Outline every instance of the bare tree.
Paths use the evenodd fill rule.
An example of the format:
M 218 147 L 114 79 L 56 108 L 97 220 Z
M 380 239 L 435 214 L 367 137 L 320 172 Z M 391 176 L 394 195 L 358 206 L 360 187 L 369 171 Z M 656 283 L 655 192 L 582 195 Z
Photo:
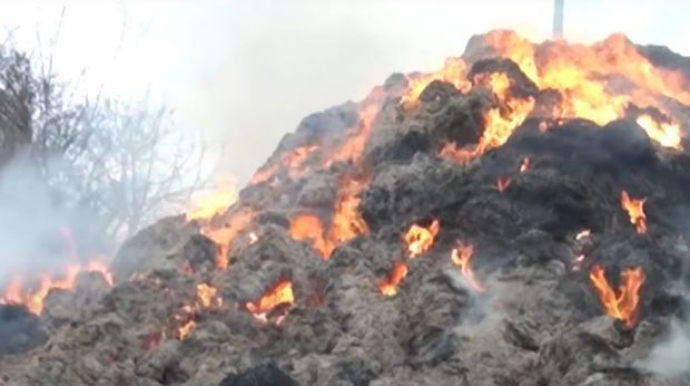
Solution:
M 164 107 L 152 106 L 147 98 L 136 103 L 98 97 L 92 100 L 86 99 L 75 103 L 69 93 L 71 84 L 59 82 L 56 75 L 42 67 L 39 76 L 34 73 L 30 58 L 15 50 L 0 50 L 0 168 L 21 156 L 29 160 L 54 198 L 54 204 L 66 216 L 65 223 L 70 225 L 79 241 L 87 240 L 98 249 L 110 251 L 119 240 L 130 235 L 157 218 L 181 207 L 193 191 L 205 184 L 205 177 L 200 165 L 205 153 L 203 143 L 190 132 L 182 132 L 175 128 L 172 112 Z

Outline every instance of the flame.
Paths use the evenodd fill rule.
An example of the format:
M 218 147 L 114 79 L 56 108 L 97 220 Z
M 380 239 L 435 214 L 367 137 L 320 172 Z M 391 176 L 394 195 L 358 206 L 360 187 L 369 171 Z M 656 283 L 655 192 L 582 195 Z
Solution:
M 5 289 L 4 293 L 0 297 L 0 304 L 14 304 L 23 305 L 31 312 L 37 315 L 41 315 L 44 305 L 44 298 L 54 289 L 68 290 L 70 291 L 74 289 L 78 275 L 84 272 L 101 274 L 108 285 L 113 286 L 113 280 L 112 275 L 107 266 L 100 261 L 95 260 L 84 266 L 76 264 L 72 264 L 68 265 L 63 276 L 55 278 L 48 274 L 44 274 L 40 275 L 40 279 L 35 287 L 25 287 L 23 278 L 18 275 L 12 277 Z
M 358 210 L 360 202 L 359 194 L 367 182 L 360 182 L 353 179 L 345 178 L 341 183 L 339 192 L 339 196 L 336 202 L 329 238 L 332 243 L 339 244 L 351 240 L 359 235 L 369 233 L 369 227 L 360 215 Z
M 383 280 L 379 287 L 384 296 L 391 297 L 397 294 L 397 287 L 408 274 L 408 270 L 407 265 L 403 262 L 398 262 L 394 267 L 390 274 L 387 278 Z
M 592 267 L 589 277 L 598 294 L 602 305 L 606 314 L 615 319 L 622 320 L 628 327 L 632 327 L 636 324 L 638 311 L 639 311 L 640 290 L 645 281 L 645 274 L 642 267 L 630 268 L 622 270 L 619 289 L 617 294 L 610 286 L 605 276 L 605 269 L 599 264 Z
M 406 233 L 404 237 L 405 243 L 406 243 L 410 258 L 414 258 L 424 253 L 430 249 L 434 242 L 434 240 L 440 229 L 440 223 L 435 218 L 429 227 L 425 227 L 415 224 L 412 225 Z
M 575 239 L 579 241 L 579 240 L 590 237 L 591 233 L 592 232 L 588 229 L 585 229 L 581 231 L 576 235 Z
M 238 194 L 234 183 L 229 183 L 209 194 L 208 192 L 201 194 L 194 198 L 190 208 L 186 214 L 186 221 L 197 220 L 207 220 L 228 209 L 232 204 L 236 202 L 238 198 Z
M 313 153 L 320 148 L 315 145 L 304 145 L 293 150 L 292 152 L 285 154 L 276 162 L 265 166 L 256 172 L 250 181 L 250 185 L 254 185 L 266 182 L 273 178 L 274 176 L 281 167 L 287 168 L 290 178 L 296 179 L 304 175 L 306 170 L 303 166 L 312 153 Z
M 647 114 L 639 116 L 636 122 L 644 129 L 649 137 L 659 143 L 661 146 L 678 150 L 683 150 L 681 131 L 680 125 L 668 122 L 660 122 L 656 120 L 651 116 Z
M 233 215 L 223 228 L 218 228 L 202 229 L 202 233 L 218 245 L 218 249 L 216 257 L 216 269 L 223 270 L 227 269 L 229 263 L 228 258 L 228 253 L 230 246 L 239 232 L 240 232 L 254 220 L 255 214 L 252 210 L 244 210 Z
M 466 92 L 471 88 L 471 83 L 466 80 L 466 75 L 467 65 L 465 61 L 459 58 L 448 58 L 443 68 L 435 72 L 427 74 L 421 74 L 408 76 L 408 88 L 406 92 L 401 98 L 401 103 L 407 106 L 415 105 L 419 97 L 425 88 L 432 82 L 436 80 L 444 81 L 453 84 L 456 89 Z
M 178 328 L 178 338 L 179 340 L 183 340 L 193 331 L 196 326 L 196 323 L 194 319 L 190 319 L 186 321 L 185 321 L 183 325 L 182 326 Z
M 254 244 L 258 241 L 258 237 L 255 232 L 250 232 L 248 238 L 249 236 L 249 245 L 253 245 Z
M 294 296 L 292 288 L 292 282 L 289 280 L 284 280 L 279 282 L 270 289 L 255 302 L 247 302 L 245 305 L 246 309 L 258 320 L 265 322 L 268 320 L 268 315 L 277 308 L 281 306 L 287 305 L 291 306 L 294 302 Z M 277 319 L 276 323 L 281 324 L 285 314 L 284 314 Z
M 645 234 L 647 230 L 646 219 L 646 215 L 644 211 L 644 205 L 646 201 L 646 198 L 640 199 L 632 199 L 626 191 L 621 191 L 621 205 L 623 209 L 627 212 L 630 218 L 630 223 L 635 226 L 638 234 Z
M 222 299 L 217 294 L 218 290 L 214 287 L 205 283 L 200 283 L 202 284 L 198 284 L 196 288 L 197 302 L 201 307 L 206 308 L 212 308 L 210 307 L 218 308 L 222 306 Z
M 304 240 L 308 240 L 312 242 L 312 247 L 320 253 L 325 258 L 329 257 L 335 246 L 324 238 L 324 228 L 320 218 L 311 214 L 300 214 L 291 219 L 290 232 L 292 238 L 299 241 Z
M 484 286 L 479 283 L 475 278 L 472 268 L 472 258 L 475 250 L 471 244 L 467 244 L 459 243 L 457 248 L 454 248 L 451 252 L 451 260 L 456 266 L 461 268 L 462 275 L 470 287 L 477 292 L 483 292 L 486 290 Z
M 504 104 L 503 108 L 497 107 L 491 109 L 484 115 L 485 127 L 479 141 L 476 145 L 460 148 L 454 143 L 448 143 L 442 148 L 440 155 L 466 166 L 472 161 L 493 148 L 502 146 L 510 137 L 516 128 L 522 124 L 534 107 L 535 102 L 533 98 L 521 99 L 515 98 L 509 93 L 513 82 L 503 73 L 493 73 L 487 76 L 478 77 L 477 81 L 483 83 L 492 90 L 500 102 Z
M 543 111 L 549 118 L 562 119 L 581 118 L 590 120 L 602 126 L 627 116 L 629 106 L 634 105 L 642 108 L 655 107 L 670 116 L 663 108 L 666 98 L 672 98 L 685 105 L 690 105 L 690 90 L 684 76 L 680 71 L 656 67 L 630 42 L 622 35 L 614 35 L 602 42 L 589 46 L 560 42 L 536 45 L 510 31 L 494 31 L 484 36 L 480 45 L 467 52 L 467 59 L 450 59 L 442 69 L 432 73 L 409 76 L 408 88 L 401 101 L 404 106 L 416 103 L 423 89 L 432 81 L 438 79 L 453 82 L 458 89 L 468 90 L 471 85 L 464 77 L 467 67 L 480 58 L 498 57 L 511 59 L 540 90 L 553 90 L 560 95 L 550 111 Z M 533 109 L 535 103 L 531 98 L 519 99 L 511 95 L 511 79 L 502 73 L 475 76 L 473 84 L 481 84 L 493 91 L 497 99 L 507 106 L 493 108 L 486 113 L 484 135 L 477 145 L 459 149 L 456 144 L 448 144 L 441 150 L 441 155 L 465 165 L 488 150 L 502 145 Z M 668 148 L 682 150 L 682 130 L 672 117 L 666 122 L 659 122 L 646 114 L 638 118 L 638 122 L 647 132 L 651 139 Z M 547 129 L 547 121 L 542 121 L 539 126 L 542 131 Z
M 512 181 L 510 178 L 498 178 L 496 184 L 497 189 L 502 193 L 511 185 Z
M 326 231 L 320 218 L 312 214 L 300 214 L 291 219 L 290 234 L 294 240 L 311 240 L 313 248 L 319 252 L 325 259 L 329 258 L 333 250 L 340 244 L 348 241 L 358 236 L 369 232 L 368 226 L 359 213 L 358 209 L 360 201 L 359 194 L 366 183 L 347 178 L 342 180 L 332 219 L 330 229 Z
M 325 161 L 324 166 L 329 167 L 336 162 L 357 162 L 361 157 L 365 149 L 366 144 L 373 130 L 375 121 L 378 116 L 380 109 L 380 103 L 375 97 L 371 100 L 367 101 L 359 108 L 359 124 L 355 131 L 343 141 Z

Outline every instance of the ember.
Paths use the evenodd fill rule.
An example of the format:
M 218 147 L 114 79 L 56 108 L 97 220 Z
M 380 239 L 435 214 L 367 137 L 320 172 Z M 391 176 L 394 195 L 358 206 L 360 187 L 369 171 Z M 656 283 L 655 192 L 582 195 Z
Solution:
M 640 290 L 645 280 L 644 270 L 640 267 L 626 269 L 621 273 L 620 286 L 617 294 L 610 286 L 605 276 L 605 269 L 600 265 L 594 265 L 591 270 L 589 277 L 599 296 L 602 305 L 607 315 L 615 319 L 622 320 L 628 327 L 632 328 L 636 324 L 639 308 L 640 294 Z
M 502 193 L 511 185 L 512 181 L 510 178 L 498 178 L 496 184 L 497 189 Z
M 627 212 L 630 218 L 630 223 L 635 226 L 636 230 L 638 234 L 645 234 L 647 230 L 646 220 L 646 216 L 644 210 L 644 205 L 646 201 L 646 198 L 640 199 L 632 199 L 626 191 L 621 191 L 621 205 L 623 209 Z

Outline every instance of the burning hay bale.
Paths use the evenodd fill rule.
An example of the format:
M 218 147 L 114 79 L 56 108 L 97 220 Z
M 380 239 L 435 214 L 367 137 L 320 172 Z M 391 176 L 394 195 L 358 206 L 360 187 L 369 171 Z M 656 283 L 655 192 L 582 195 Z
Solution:
M 685 209 L 690 203 L 690 165 L 685 143 L 690 103 L 686 59 L 635 45 L 619 35 L 591 47 L 558 43 L 533 44 L 506 30 L 473 38 L 462 58 L 451 58 L 441 70 L 426 74 L 394 75 L 361 102 L 344 105 L 307 117 L 293 134 L 287 135 L 230 208 L 214 204 L 183 216 L 161 220 L 123 245 L 112 266 L 115 284 L 111 289 L 104 274 L 37 291 L 24 291 L 16 285 L 0 300 L 0 353 L 0 369 L 8 368 L 8 385 L 248 385 L 432 385 L 456 383 L 490 385 L 682 385 L 682 377 L 665 378 L 639 364 L 668 333 L 674 317 L 681 316 L 685 297 L 673 284 L 688 282 Z

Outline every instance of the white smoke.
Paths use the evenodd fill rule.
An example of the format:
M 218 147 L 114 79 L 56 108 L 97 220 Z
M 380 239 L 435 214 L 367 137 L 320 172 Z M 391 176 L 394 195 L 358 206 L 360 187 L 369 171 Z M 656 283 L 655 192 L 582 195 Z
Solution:
M 646 370 L 668 377 L 674 377 L 690 373 L 690 334 L 690 323 L 673 322 L 671 326 L 669 338 L 654 348 L 647 359 L 640 363 L 640 367 Z

